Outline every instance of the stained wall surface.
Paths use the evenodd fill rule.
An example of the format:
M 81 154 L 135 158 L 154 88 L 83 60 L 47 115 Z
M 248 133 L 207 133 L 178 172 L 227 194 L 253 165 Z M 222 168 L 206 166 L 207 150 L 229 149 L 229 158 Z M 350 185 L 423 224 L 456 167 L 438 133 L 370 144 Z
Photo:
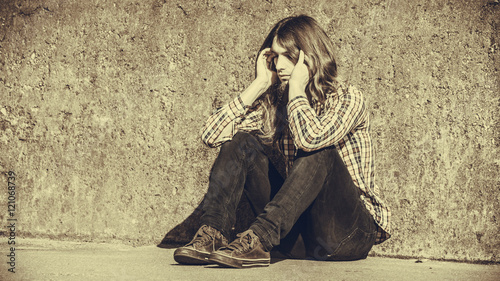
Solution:
M 16 209 L 18 236 L 101 242 L 117 240 L 138 245 L 158 243 L 166 233 L 185 220 L 199 204 L 207 188 L 209 171 L 218 151 L 204 146 L 199 138 L 201 126 L 211 112 L 243 91 L 253 78 L 253 64 L 258 48 L 274 23 L 285 16 L 305 13 L 317 19 L 334 42 L 341 75 L 364 92 L 372 119 L 372 131 L 376 147 L 377 182 L 392 210 L 393 238 L 373 249 L 373 254 L 473 261 L 500 261 L 499 211 L 500 131 L 499 104 L 500 2 L 492 0 L 436 0 L 242 1 L 175 1 L 171 0 L 111 1 L 2 0 L 0 5 L 0 165 L 2 190 L 0 219 L 3 225 L 7 220 L 7 171 L 16 172 Z

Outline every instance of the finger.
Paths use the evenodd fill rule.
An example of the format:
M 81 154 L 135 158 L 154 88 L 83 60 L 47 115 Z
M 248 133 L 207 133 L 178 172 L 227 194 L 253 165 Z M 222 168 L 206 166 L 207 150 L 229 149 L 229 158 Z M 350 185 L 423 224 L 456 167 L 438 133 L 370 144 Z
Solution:
M 297 63 L 297 65 L 300 65 L 304 63 L 304 56 L 305 56 L 303 51 L 301 50 L 300 49 L 299 57 Z
M 263 49 L 260 53 L 261 56 L 267 55 L 269 54 L 271 49 L 270 48 L 267 48 Z
M 266 58 L 266 61 L 269 63 L 271 63 L 274 58 L 270 55 L 269 54 Z

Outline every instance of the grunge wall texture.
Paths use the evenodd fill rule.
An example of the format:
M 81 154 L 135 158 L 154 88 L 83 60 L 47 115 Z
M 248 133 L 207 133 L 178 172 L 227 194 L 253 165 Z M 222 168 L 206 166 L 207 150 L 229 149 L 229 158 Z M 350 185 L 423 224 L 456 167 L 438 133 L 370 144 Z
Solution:
M 389 241 L 373 248 L 373 254 L 473 261 L 500 261 L 499 197 L 500 133 L 499 118 L 500 2 L 490 0 L 457 0 L 277 1 L 175 1 L 171 0 L 111 1 L 2 0 L 0 4 L 0 163 L 2 193 L 0 221 L 7 222 L 7 171 L 16 171 L 18 228 L 20 236 L 99 242 L 117 240 L 138 245 L 159 243 L 165 234 L 188 217 L 200 202 L 206 190 L 209 171 L 218 150 L 204 147 L 199 137 L 201 126 L 213 109 L 236 97 L 253 79 L 253 61 L 263 39 L 274 23 L 285 16 L 305 13 L 316 18 L 335 42 L 340 74 L 364 92 L 371 115 L 377 154 L 377 181 L 388 204 L 392 207 L 393 237 Z

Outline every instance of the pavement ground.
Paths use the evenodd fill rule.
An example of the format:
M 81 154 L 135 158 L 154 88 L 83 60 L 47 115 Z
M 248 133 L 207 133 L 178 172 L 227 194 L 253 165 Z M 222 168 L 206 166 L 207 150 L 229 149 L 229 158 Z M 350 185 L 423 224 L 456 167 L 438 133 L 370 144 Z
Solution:
M 158 280 L 500 280 L 500 264 L 475 264 L 427 260 L 386 258 L 382 257 L 369 257 L 365 260 L 346 262 L 330 262 L 306 260 L 273 260 L 270 267 L 242 269 L 221 268 L 215 265 L 201 266 L 187 266 L 177 264 L 173 258 L 174 248 L 160 248 L 155 245 L 135 247 L 116 243 L 98 243 L 57 241 L 45 239 L 17 239 L 16 243 L 15 256 L 15 273 L 8 272 L 9 245 L 5 242 L 0 243 L 0 280 Z

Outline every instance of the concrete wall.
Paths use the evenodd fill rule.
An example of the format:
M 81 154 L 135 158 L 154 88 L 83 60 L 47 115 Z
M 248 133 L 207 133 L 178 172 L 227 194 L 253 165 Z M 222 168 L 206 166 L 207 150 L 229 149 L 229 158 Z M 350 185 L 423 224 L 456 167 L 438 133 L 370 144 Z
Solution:
M 2 0 L 0 5 L 0 165 L 2 190 L 7 190 L 7 171 L 16 171 L 18 235 L 99 242 L 117 240 L 141 245 L 158 243 L 170 231 L 189 216 L 200 202 L 206 189 L 209 170 L 218 150 L 204 147 L 199 138 L 201 125 L 213 109 L 236 96 L 252 81 L 254 57 L 264 37 L 275 22 L 286 16 L 305 13 L 316 18 L 335 42 L 341 75 L 365 92 L 373 123 L 373 135 L 377 149 L 377 180 L 393 213 L 393 238 L 372 250 L 375 254 L 464 260 L 500 261 L 499 227 L 500 211 L 499 153 L 500 137 L 499 119 L 500 4 L 496 0 L 456 1 L 431 0 L 303 1 L 174 1 L 168 0 L 108 1 Z M 0 221 L 7 221 L 7 193 L 2 191 Z

